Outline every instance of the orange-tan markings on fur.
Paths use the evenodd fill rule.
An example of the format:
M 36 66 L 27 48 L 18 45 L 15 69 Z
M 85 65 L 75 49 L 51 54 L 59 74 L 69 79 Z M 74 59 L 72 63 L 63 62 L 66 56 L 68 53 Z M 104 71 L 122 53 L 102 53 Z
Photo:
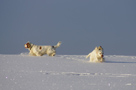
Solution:
M 42 49 L 41 45 L 39 49 Z
M 100 50 L 102 50 L 102 47 L 100 46 L 97 48 Z
M 98 51 L 103 49 L 102 48 L 100 45 L 97 49 L 97 47 L 95 48 L 97 55 L 98 53 Z M 102 56 L 103 58 L 103 55 Z
M 102 50 L 104 49 L 100 46 L 99 45 L 98 50 Z M 102 53 L 102 58 L 104 56 Z
M 32 46 L 28 43 L 26 43 L 28 49 L 29 48 Z

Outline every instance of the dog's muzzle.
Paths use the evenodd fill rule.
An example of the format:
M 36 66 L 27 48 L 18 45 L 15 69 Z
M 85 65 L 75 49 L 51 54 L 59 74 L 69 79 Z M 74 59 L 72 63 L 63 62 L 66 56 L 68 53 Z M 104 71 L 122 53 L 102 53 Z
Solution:
M 24 44 L 24 47 L 27 48 L 27 46 L 28 45 Z

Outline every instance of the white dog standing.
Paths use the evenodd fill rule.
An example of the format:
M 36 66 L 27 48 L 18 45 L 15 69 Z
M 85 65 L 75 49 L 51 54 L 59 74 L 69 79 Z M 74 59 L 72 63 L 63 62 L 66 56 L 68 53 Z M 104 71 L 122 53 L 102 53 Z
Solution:
M 23 46 L 30 51 L 29 54 L 35 56 L 44 56 L 42 55 L 46 54 L 50 56 L 55 56 L 56 54 L 56 48 L 60 47 L 61 43 L 62 42 L 58 42 L 57 45 L 52 46 L 50 45 L 43 46 L 39 45 L 35 45 L 29 42 L 28 42 Z
M 103 53 L 104 55 L 103 49 L 100 45 L 99 47 L 97 47 L 90 53 L 86 56 L 86 58 L 90 57 L 90 62 L 104 62 L 104 58 L 102 57 L 104 57 Z

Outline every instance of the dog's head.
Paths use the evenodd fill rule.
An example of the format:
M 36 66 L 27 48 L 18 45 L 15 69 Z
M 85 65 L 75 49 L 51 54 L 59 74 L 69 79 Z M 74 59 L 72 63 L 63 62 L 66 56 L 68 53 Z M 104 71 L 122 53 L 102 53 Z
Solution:
M 30 42 L 26 42 L 28 43 L 24 44 L 24 47 L 27 49 L 31 49 L 32 47 L 31 43 Z
M 98 57 L 104 57 L 104 56 L 103 52 L 99 51 L 98 52 Z
M 104 57 L 104 52 L 102 47 L 100 46 L 98 47 L 95 48 L 95 49 L 98 56 L 99 57 Z

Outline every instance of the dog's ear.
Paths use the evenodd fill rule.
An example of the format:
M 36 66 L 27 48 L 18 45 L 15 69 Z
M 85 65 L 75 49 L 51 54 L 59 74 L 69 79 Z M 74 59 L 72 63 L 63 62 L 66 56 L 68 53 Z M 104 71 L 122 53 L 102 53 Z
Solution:
M 103 49 L 100 45 L 98 48 L 98 50 L 102 50 Z
M 25 47 L 26 48 L 31 48 L 31 44 L 28 42 L 24 45 Z
M 29 42 L 27 44 L 27 48 L 30 48 L 31 46 Z
M 95 50 L 99 49 L 97 48 L 99 47 L 95 47 Z

